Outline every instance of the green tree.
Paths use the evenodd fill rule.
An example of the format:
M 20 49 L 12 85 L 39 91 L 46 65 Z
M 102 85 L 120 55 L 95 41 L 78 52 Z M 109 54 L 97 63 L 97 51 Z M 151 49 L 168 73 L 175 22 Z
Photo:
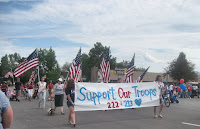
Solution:
M 195 65 L 191 63 L 191 62 L 186 59 L 186 55 L 182 52 L 180 53 L 178 58 L 173 60 L 165 70 L 165 75 L 168 74 L 175 80 L 178 81 L 183 78 L 185 81 L 186 82 L 196 80 L 197 75 L 194 70 L 195 66 Z
M 60 76 L 61 69 L 60 68 L 56 59 L 55 52 L 51 47 L 49 50 L 45 49 L 40 49 L 38 52 L 39 64 L 40 74 L 40 78 L 45 75 L 46 75 L 47 79 L 48 80 L 52 80 L 54 83 L 58 81 L 57 80 Z
M 122 69 L 127 68 L 129 63 L 131 62 L 128 61 L 124 61 L 122 62 L 116 63 L 116 67 Z M 138 69 L 135 65 L 134 71 L 141 71 L 141 72 L 145 71 L 145 68 L 139 67 Z
M 3 77 L 8 71 L 10 67 L 9 64 L 8 55 L 7 54 L 1 58 L 1 76 Z
M 19 65 L 21 60 L 21 56 L 17 53 L 13 53 L 15 54 L 10 54 L 8 55 L 9 59 L 9 66 L 13 69 L 14 69 Z
M 116 67 L 119 68 L 123 69 L 128 67 L 128 63 L 130 63 L 128 61 L 124 61 L 122 62 L 116 63 Z
M 143 72 L 147 69 L 140 67 L 139 68 L 135 67 L 134 70 L 134 71 L 138 71 Z
M 65 71 L 69 71 L 69 69 L 71 65 L 72 64 L 68 62 L 64 62 L 66 63 L 62 66 L 61 70 L 65 72 Z
M 99 68 L 100 68 L 100 65 L 105 54 L 109 48 L 110 47 L 104 46 L 99 42 L 97 42 L 92 49 L 90 49 L 88 56 L 87 54 L 83 54 L 82 57 L 82 64 L 83 62 L 82 68 L 84 69 L 83 72 L 83 76 L 87 78 L 88 82 L 90 79 L 91 68 L 95 66 Z M 116 57 L 113 57 L 110 53 L 110 65 L 111 69 L 115 69 L 116 65 Z
M 105 54 L 109 48 L 110 47 L 105 46 L 105 48 L 100 42 L 96 42 L 98 43 L 94 44 L 94 48 L 91 49 L 88 55 L 89 55 L 89 57 L 90 63 L 92 67 L 95 66 L 99 68 L 100 68 L 100 65 Z M 111 69 L 115 68 L 116 66 L 116 57 L 112 57 L 111 53 L 110 55 L 110 65 Z
M 90 63 L 89 56 L 85 53 L 84 52 L 81 56 L 82 66 L 83 71 L 82 69 L 83 74 L 82 72 L 82 78 L 86 78 L 86 81 L 89 81 L 90 79 L 91 74 L 90 76 L 90 74 L 92 65 L 90 65 Z

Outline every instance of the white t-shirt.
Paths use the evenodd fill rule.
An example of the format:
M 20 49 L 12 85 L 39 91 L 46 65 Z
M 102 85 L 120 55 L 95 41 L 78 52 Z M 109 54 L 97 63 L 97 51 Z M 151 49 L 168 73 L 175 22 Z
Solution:
M 43 83 L 43 85 L 40 81 L 39 84 L 39 88 L 38 92 L 39 92 L 46 87 L 46 82 Z M 44 89 L 43 93 L 45 91 Z
M 157 83 L 159 82 L 155 82 L 158 84 L 159 91 L 159 97 L 161 93 L 161 89 L 164 87 L 164 83 L 159 84 Z
M 173 90 L 173 85 L 170 85 L 170 90 Z

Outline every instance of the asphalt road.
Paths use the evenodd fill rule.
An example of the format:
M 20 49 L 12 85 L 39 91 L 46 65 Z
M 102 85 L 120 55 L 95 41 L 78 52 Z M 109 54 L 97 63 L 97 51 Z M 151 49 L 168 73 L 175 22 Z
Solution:
M 190 99 L 179 99 L 180 103 L 178 104 L 173 104 L 169 107 L 164 107 L 163 112 L 163 118 L 153 118 L 153 107 L 142 108 L 134 109 L 116 110 L 104 111 L 77 112 L 76 113 L 76 128 L 79 129 L 200 129 L 200 99 L 196 98 Z M 14 113 L 14 122 L 10 129 L 66 129 L 75 128 L 68 124 L 67 126 L 68 111 L 69 113 L 66 103 L 65 99 L 64 106 L 65 115 L 60 115 L 60 109 L 56 110 L 56 114 L 53 116 L 47 116 L 47 110 L 50 106 L 50 101 L 46 102 L 46 109 L 38 109 L 38 99 L 32 100 L 31 102 L 26 100 L 22 97 L 21 102 L 11 101 L 11 103 Z

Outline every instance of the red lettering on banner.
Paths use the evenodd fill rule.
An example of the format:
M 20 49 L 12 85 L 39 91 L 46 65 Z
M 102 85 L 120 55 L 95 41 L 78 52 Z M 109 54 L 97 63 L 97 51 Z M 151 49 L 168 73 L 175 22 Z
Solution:
M 125 98 L 130 98 L 130 96 L 131 92 L 129 91 L 125 92 L 124 93 L 123 88 L 119 88 L 118 90 L 118 94 L 121 99 L 124 97 Z

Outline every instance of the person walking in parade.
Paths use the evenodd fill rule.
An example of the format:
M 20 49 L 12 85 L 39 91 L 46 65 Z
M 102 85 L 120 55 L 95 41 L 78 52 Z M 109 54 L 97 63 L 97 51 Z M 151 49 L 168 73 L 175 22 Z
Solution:
M 27 88 L 28 92 L 28 99 L 30 102 L 32 98 L 34 85 L 32 81 L 28 86 Z
M 45 103 L 46 99 L 45 101 L 46 95 L 46 82 L 44 81 L 45 79 L 43 76 L 41 80 L 38 84 L 39 88 L 38 92 L 39 94 L 39 102 L 38 103 L 39 109 L 40 107 L 44 109 L 45 107 Z M 42 102 L 42 107 L 41 105 Z
M 74 106 L 75 106 L 74 102 L 75 92 L 74 79 L 69 79 L 67 85 L 66 92 L 65 90 L 67 97 L 67 105 L 70 111 L 68 118 L 68 124 L 72 124 L 75 128 L 76 123 L 75 120 L 75 115 Z
M 161 75 L 157 75 L 156 78 L 155 82 L 158 84 L 158 87 L 160 91 L 159 96 L 160 102 L 160 106 L 159 115 L 156 114 L 156 106 L 154 106 L 154 118 L 161 117 L 159 118 L 163 118 L 163 116 L 161 114 L 164 104 L 163 102 L 164 102 L 162 97 L 164 84 L 163 84 Z
M 55 109 L 58 107 L 60 107 L 61 113 L 61 115 L 65 115 L 65 114 L 63 110 L 63 105 L 64 93 L 63 95 L 64 91 L 64 84 L 62 84 L 62 78 L 59 78 L 58 81 L 58 83 L 56 83 L 52 91 L 51 97 L 53 98 L 54 91 L 55 93 L 55 99 L 54 97 L 55 105 Z
M 53 86 L 52 80 L 50 80 L 50 81 L 47 88 L 48 88 L 49 96 L 49 98 L 47 99 L 51 100 L 51 97 Z
M 20 89 L 21 85 L 20 78 L 17 78 L 17 82 L 15 82 L 16 96 L 16 101 L 20 102 L 19 97 L 20 99 Z

